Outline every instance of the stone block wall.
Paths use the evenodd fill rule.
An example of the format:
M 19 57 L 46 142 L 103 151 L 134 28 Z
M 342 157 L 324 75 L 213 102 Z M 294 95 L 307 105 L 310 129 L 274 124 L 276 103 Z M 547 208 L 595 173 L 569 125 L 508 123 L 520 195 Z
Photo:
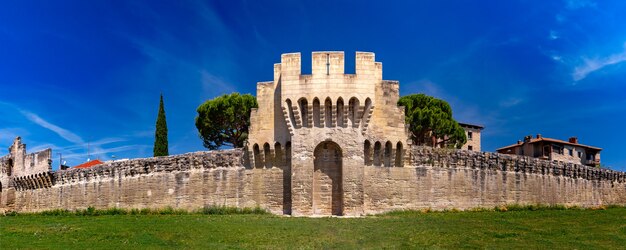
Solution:
M 87 169 L 73 169 L 54 172 L 51 176 L 54 186 L 31 186 L 17 187 L 13 207 L 18 211 L 37 211 L 53 209 L 83 209 L 90 206 L 101 209 L 110 207 L 127 208 L 161 208 L 168 207 L 192 210 L 207 206 L 262 207 L 276 213 L 283 213 L 282 187 L 282 169 L 246 169 L 242 161 L 243 152 L 239 150 L 225 150 L 222 151 L 199 152 L 173 156 L 109 162 Z
M 244 150 L 234 149 L 219 151 L 198 152 L 174 156 L 109 162 L 89 169 L 73 169 L 54 172 L 40 178 L 38 182 L 31 182 L 2 190 L 0 209 L 27 212 L 55 209 L 83 209 L 91 206 L 97 208 L 158 208 L 169 207 L 192 210 L 214 205 L 242 207 L 260 207 L 277 214 L 314 215 L 314 199 L 328 199 L 323 196 L 314 196 L 310 184 L 315 175 L 314 167 L 295 160 L 293 167 L 286 163 L 293 157 L 287 152 L 275 163 L 257 167 L 248 165 Z M 476 207 L 491 207 L 507 204 L 557 204 L 583 206 L 592 206 L 616 204 L 626 205 L 626 173 L 554 161 L 546 161 L 533 158 L 482 152 L 415 147 L 408 149 L 404 165 L 366 165 L 358 153 L 346 148 L 341 151 L 342 215 L 363 215 L 401 209 L 468 209 Z M 299 153 L 292 158 L 313 156 L 314 152 L 307 154 Z M 345 147 L 345 142 L 338 142 L 335 147 Z M 321 211 L 330 211 L 329 208 L 317 208 Z M 330 195 L 329 191 L 321 195 Z
M 418 147 L 413 147 L 410 153 L 410 164 L 403 168 L 365 167 L 364 193 L 366 194 L 363 213 L 377 213 L 400 209 L 468 209 L 478 207 L 491 207 L 508 204 L 557 204 L 587 207 L 614 204 L 626 205 L 626 173 L 615 171 L 556 161 L 547 161 L 529 157 L 506 155 L 502 154 L 461 150 L 437 149 Z

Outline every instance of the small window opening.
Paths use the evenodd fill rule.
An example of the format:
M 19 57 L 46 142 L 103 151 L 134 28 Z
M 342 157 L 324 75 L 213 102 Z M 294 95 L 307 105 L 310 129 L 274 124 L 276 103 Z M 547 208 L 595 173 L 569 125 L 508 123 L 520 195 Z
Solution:
M 327 64 L 326 62 L 327 75 L 329 75 L 330 62 L 329 58 L 329 54 L 327 54 Z

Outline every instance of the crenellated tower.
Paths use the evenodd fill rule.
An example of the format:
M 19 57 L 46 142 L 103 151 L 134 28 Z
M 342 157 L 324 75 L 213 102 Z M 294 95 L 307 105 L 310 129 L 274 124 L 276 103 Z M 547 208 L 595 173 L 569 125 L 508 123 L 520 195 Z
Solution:
M 345 61 L 344 52 L 323 51 L 312 53 L 312 75 L 301 74 L 301 53 L 289 53 L 281 55 L 281 63 L 274 65 L 274 81 L 257 83 L 257 98 L 260 108 L 252 110 L 250 133 L 248 143 L 249 167 L 263 169 L 274 168 L 283 170 L 285 178 L 283 189 L 285 212 L 306 215 L 327 215 L 360 214 L 363 203 L 363 190 L 362 175 L 364 166 L 385 167 L 402 167 L 405 161 L 408 136 L 405 127 L 404 108 L 396 105 L 400 95 L 398 81 L 388 81 L 382 79 L 382 64 L 375 61 L 374 52 L 356 52 L 355 74 L 345 74 Z
M 51 178 L 52 164 L 51 156 L 52 154 L 50 148 L 37 152 L 27 154 L 26 150 L 26 146 L 22 141 L 20 137 L 16 137 L 13 143 L 8 149 L 9 154 L 0 158 L 0 208 L 5 207 L 11 208 L 13 203 L 15 190 L 46 188 L 52 186 L 53 182 Z

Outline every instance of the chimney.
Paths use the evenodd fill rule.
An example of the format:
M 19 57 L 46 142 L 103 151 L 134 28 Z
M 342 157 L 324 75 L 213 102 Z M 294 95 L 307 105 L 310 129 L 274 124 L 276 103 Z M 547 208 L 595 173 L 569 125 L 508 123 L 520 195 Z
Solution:
M 578 144 L 578 140 L 577 137 L 570 137 L 569 140 L 569 142 L 574 144 Z
M 517 142 L 518 145 L 522 144 L 522 142 L 523 141 L 519 140 Z
M 542 135 L 541 134 L 537 134 L 536 137 L 537 139 L 541 139 L 542 137 Z
M 531 135 L 524 137 L 524 142 L 530 142 L 532 138 L 532 135 Z

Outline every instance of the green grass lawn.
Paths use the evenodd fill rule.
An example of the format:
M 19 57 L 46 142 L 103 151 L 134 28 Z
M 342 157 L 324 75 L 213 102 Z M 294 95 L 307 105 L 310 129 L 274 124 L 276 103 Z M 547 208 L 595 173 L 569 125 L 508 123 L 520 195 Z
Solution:
M 0 249 L 27 248 L 98 248 L 117 249 L 148 248 L 200 248 L 204 249 L 227 248 L 339 248 L 343 249 L 418 248 L 483 248 L 580 249 L 626 249 L 626 208 L 612 208 L 605 210 L 550 210 L 495 212 L 457 212 L 435 213 L 403 212 L 360 218 L 293 218 L 268 215 L 136 215 L 68 216 L 24 215 L 0 217 Z

